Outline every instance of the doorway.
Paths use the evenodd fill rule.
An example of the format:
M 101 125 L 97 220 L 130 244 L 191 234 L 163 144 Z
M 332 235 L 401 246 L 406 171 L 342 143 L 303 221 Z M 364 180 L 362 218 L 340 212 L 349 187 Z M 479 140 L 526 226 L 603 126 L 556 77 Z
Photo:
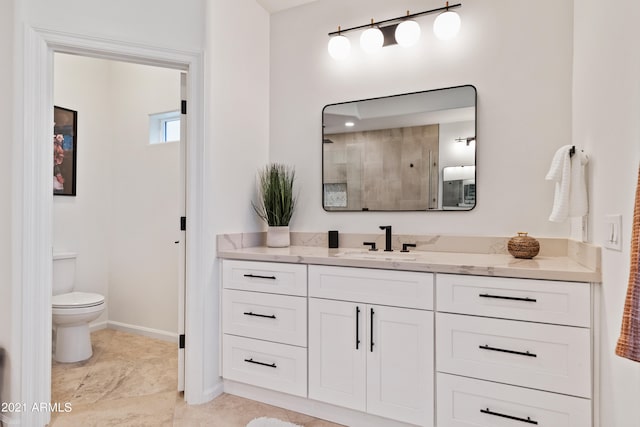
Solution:
M 186 139 L 180 137 L 181 71 L 173 69 L 76 55 L 54 53 L 54 106 L 76 112 L 75 135 L 64 135 L 65 149 L 62 164 L 53 166 L 65 171 L 66 160 L 73 158 L 75 193 L 74 197 L 53 196 L 53 252 L 73 252 L 77 254 L 75 290 L 100 294 L 106 296 L 106 309 L 101 317 L 92 323 L 93 329 L 105 327 L 172 342 L 177 346 L 184 313 L 177 304 L 184 301 L 184 234 L 179 227 L 185 204 L 183 150 Z M 65 129 L 56 122 L 53 129 Z M 72 176 L 63 179 L 66 185 Z
M 16 118 L 21 125 L 15 134 L 21 145 L 14 158 L 19 168 L 22 191 L 14 195 L 15 214 L 21 221 L 17 227 L 15 240 L 20 242 L 20 250 L 14 251 L 21 303 L 14 327 L 19 331 L 21 355 L 20 400 L 30 407 L 34 404 L 50 401 L 51 349 L 51 265 L 53 240 L 51 221 L 53 202 L 51 187 L 51 106 L 53 102 L 53 52 L 67 53 L 161 66 L 189 71 L 188 93 L 189 115 L 186 128 L 189 134 L 189 143 L 186 148 L 187 180 L 186 211 L 187 215 L 185 275 L 185 332 L 186 336 L 185 361 L 185 401 L 193 404 L 205 402 L 221 392 L 221 385 L 208 388 L 204 367 L 209 352 L 205 350 L 205 301 L 203 297 L 208 283 L 208 257 L 215 249 L 207 240 L 204 230 L 205 172 L 202 160 L 204 151 L 203 130 L 204 89 L 202 53 L 158 48 L 33 28 L 24 28 L 24 73 L 22 83 L 23 102 Z M 25 425 L 45 425 L 50 415 L 45 412 L 27 412 L 21 415 L 21 423 Z

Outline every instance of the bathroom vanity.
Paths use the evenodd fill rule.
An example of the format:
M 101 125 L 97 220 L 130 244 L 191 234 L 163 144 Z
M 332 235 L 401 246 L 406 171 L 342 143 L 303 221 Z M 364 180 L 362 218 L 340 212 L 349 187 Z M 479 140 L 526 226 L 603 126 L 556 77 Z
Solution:
M 532 260 L 517 260 L 505 254 L 492 242 L 488 253 L 429 251 L 374 253 L 357 247 L 334 249 L 303 245 L 276 249 L 232 243 L 228 235 L 218 239 L 222 276 L 222 369 L 226 391 L 352 426 L 456 426 L 541 425 L 560 427 L 594 427 L 596 390 L 594 366 L 596 332 L 593 320 L 596 287 L 600 281 L 598 248 L 565 241 L 569 248 L 547 257 L 544 253 Z

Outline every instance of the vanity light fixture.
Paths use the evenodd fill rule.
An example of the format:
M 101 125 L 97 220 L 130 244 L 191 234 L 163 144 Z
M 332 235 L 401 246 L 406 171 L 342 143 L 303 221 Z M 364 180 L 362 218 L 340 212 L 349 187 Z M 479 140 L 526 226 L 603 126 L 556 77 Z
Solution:
M 406 19 L 397 26 L 395 32 L 395 39 L 398 44 L 404 47 L 409 47 L 415 45 L 418 41 L 421 34 L 421 30 L 419 24 L 414 20 L 410 19 Z M 411 14 L 407 11 L 407 17 Z
M 434 33 L 438 39 L 443 40 L 449 40 L 455 37 L 458 33 L 460 29 L 461 24 L 461 20 L 459 16 L 456 12 L 450 11 L 448 7 L 447 10 L 439 15 L 434 22 Z
M 466 142 L 466 145 L 469 146 L 471 142 L 475 142 L 476 138 L 475 136 L 470 136 L 472 137 L 462 138 L 456 138 L 455 140 L 458 142 Z
M 384 37 L 382 31 L 378 28 L 374 26 L 374 21 L 375 20 L 371 19 L 371 24 L 370 28 L 366 30 L 361 34 L 360 41 L 360 45 L 363 50 L 367 53 L 374 53 L 381 49 L 383 45 L 384 41 Z
M 337 35 L 331 38 L 328 45 L 328 51 L 331 57 L 337 60 L 342 60 L 349 56 L 351 44 L 348 38 L 342 35 L 340 27 L 338 27 Z
M 383 46 L 398 44 L 402 46 L 412 46 L 419 40 L 421 32 L 420 26 L 413 18 L 424 15 L 440 13 L 434 23 L 434 32 L 437 38 L 444 40 L 449 40 L 456 36 L 460 29 L 461 23 L 459 15 L 450 9 L 461 7 L 461 2 L 450 6 L 448 0 L 444 7 L 411 14 L 407 11 L 407 15 L 379 21 L 375 24 L 373 19 L 367 24 L 344 29 L 339 26 L 337 31 L 327 33 L 330 37 L 328 48 L 329 54 L 335 59 L 345 59 L 350 54 L 350 40 L 343 34 L 352 31 L 366 29 L 361 35 L 360 40 L 361 48 L 368 53 L 376 52 Z

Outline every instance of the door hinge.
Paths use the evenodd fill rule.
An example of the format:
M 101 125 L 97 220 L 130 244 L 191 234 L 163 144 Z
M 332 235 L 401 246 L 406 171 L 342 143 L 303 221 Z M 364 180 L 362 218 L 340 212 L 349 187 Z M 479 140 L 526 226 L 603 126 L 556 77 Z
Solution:
M 185 100 L 181 100 L 181 114 L 186 115 L 187 113 L 187 101 Z
M 181 334 L 179 337 L 179 349 L 184 349 L 185 347 L 185 334 Z
M 180 218 L 180 230 L 182 231 L 186 231 L 186 216 L 185 218 L 184 216 Z

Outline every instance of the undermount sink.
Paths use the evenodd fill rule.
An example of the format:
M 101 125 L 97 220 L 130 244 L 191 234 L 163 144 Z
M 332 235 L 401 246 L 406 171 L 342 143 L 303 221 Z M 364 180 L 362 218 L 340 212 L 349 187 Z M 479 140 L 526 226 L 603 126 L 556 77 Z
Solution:
M 415 261 L 416 257 L 412 253 L 404 252 L 395 252 L 359 250 L 350 250 L 335 254 L 336 257 L 359 259 L 370 259 L 392 261 Z

